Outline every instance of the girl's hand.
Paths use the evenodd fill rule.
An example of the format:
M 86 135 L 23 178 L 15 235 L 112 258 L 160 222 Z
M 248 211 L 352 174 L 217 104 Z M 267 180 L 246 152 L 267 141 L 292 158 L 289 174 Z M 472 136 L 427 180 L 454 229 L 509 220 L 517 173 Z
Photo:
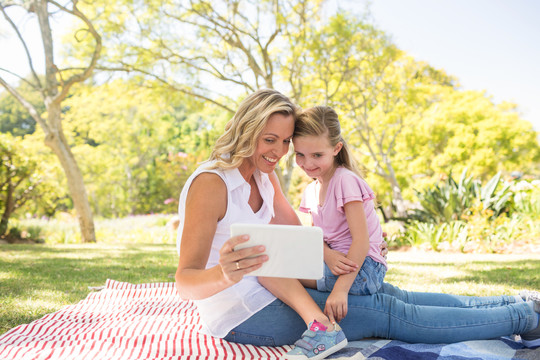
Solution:
M 383 256 L 386 260 L 387 255 L 389 251 L 388 246 L 388 244 L 385 239 L 387 237 L 387 233 L 385 232 L 382 233 L 383 239 L 383 240 L 381 244 L 380 245 L 380 250 L 381 256 Z
M 327 299 L 325 306 L 324 312 L 332 323 L 339 322 L 347 315 L 348 307 L 348 296 L 347 292 L 339 291 L 332 291 Z
M 234 251 L 234 247 L 249 240 L 249 235 L 242 235 L 233 237 L 226 241 L 220 250 L 220 257 L 219 262 L 223 274 L 227 282 L 232 283 L 238 283 L 243 277 L 243 276 L 261 267 L 261 265 L 268 260 L 268 255 L 261 255 L 265 250 L 265 246 L 254 246 Z
M 325 253 L 324 260 L 329 268 L 333 274 L 337 276 L 351 273 L 358 270 L 358 265 L 353 261 L 347 258 L 346 255 L 336 250 L 334 250 L 327 248 L 329 249 L 325 249 Z

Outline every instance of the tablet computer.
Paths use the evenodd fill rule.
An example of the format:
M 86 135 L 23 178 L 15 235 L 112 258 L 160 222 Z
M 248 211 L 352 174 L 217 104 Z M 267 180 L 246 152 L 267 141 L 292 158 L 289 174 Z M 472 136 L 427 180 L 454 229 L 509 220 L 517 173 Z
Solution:
M 251 272 L 249 276 L 281 277 L 303 279 L 319 279 L 323 277 L 324 262 L 323 253 L 323 233 L 321 228 L 317 227 L 296 226 L 290 225 L 252 224 L 242 224 L 238 223 L 230 225 L 231 236 L 248 234 L 250 238 L 247 242 L 237 245 L 235 250 L 258 245 L 264 245 L 266 249 L 264 253 L 268 255 L 268 260 L 258 269 Z

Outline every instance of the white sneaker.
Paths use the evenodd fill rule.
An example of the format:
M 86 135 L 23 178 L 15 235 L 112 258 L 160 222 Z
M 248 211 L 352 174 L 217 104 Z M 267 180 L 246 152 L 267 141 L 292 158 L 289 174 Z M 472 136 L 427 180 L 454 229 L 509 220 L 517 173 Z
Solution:
M 529 348 L 534 347 L 540 347 L 540 323 L 535 329 L 528 332 L 519 336 L 521 336 L 522 344 Z M 520 295 L 524 301 L 530 302 L 528 301 L 533 302 L 534 306 L 534 311 L 540 315 L 540 292 L 534 291 L 522 290 L 524 291 L 520 291 Z
M 519 294 L 524 301 L 540 301 L 540 292 L 536 291 L 525 290 L 521 290 L 519 293 Z

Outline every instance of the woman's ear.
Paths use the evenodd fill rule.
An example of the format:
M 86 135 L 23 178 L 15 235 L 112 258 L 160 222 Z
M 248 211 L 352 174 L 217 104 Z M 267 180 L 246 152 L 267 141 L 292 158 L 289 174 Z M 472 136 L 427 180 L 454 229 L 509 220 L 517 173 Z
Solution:
M 333 157 L 334 156 L 335 156 L 339 153 L 343 146 L 343 143 L 342 142 L 338 142 L 334 147 Z

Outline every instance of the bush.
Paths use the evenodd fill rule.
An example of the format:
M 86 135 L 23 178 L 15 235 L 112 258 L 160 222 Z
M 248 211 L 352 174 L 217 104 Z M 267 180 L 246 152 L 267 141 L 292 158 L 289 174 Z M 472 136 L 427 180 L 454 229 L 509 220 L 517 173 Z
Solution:
M 438 224 L 461 220 L 466 216 L 471 214 L 473 207 L 481 202 L 483 209 L 492 211 L 490 216 L 494 218 L 511 211 L 513 204 L 511 185 L 501 180 L 501 174 L 499 173 L 489 180 L 486 185 L 482 187 L 480 181 L 467 176 L 467 168 L 462 173 L 458 183 L 453 179 L 452 174 L 449 174 L 446 181 L 442 184 L 421 191 L 415 191 L 419 200 L 420 208 L 412 211 L 409 216 L 410 219 L 422 222 Z
M 395 244 L 413 246 L 431 249 L 436 251 L 447 250 L 466 252 L 501 252 L 512 251 L 513 246 L 527 244 L 540 245 L 540 181 L 503 182 L 499 173 L 490 179 L 483 187 L 479 181 L 467 176 L 464 170 L 458 183 L 450 175 L 444 183 L 417 193 L 421 208 L 413 210 L 404 230 L 395 235 L 392 240 Z

